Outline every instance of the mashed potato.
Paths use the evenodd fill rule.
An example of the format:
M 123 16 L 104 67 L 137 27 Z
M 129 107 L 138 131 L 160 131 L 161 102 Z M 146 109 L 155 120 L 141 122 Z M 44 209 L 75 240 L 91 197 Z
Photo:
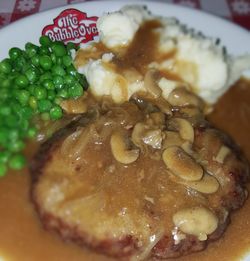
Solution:
M 148 70 L 166 71 L 172 75 L 179 76 L 174 79 L 165 75 L 155 82 L 162 91 L 162 96 L 166 98 L 171 90 L 179 86 L 185 86 L 191 89 L 208 103 L 213 104 L 241 75 L 243 71 L 250 68 L 250 55 L 246 55 L 241 57 L 233 57 L 227 54 L 225 49 L 221 46 L 213 39 L 208 38 L 187 28 L 174 18 L 168 18 L 156 16 L 152 14 L 143 6 L 125 6 L 121 10 L 111 13 L 105 14 L 99 18 L 97 25 L 100 35 L 100 41 L 107 49 L 107 53 L 85 59 L 82 62 L 78 60 L 77 65 L 79 72 L 84 73 L 91 87 L 90 91 L 97 96 L 110 95 L 116 103 L 120 103 L 129 99 L 134 93 L 140 91 L 145 92 L 149 91 L 145 87 L 145 73 L 138 73 L 136 78 L 136 73 L 122 74 L 113 69 L 113 61 L 120 52 L 126 52 L 139 29 L 147 21 L 156 20 L 162 25 L 154 30 L 159 36 L 159 40 L 157 44 L 157 51 L 160 57 L 167 57 L 164 59 L 156 59 L 147 65 Z M 92 45 L 91 50 L 95 52 Z
M 108 14 L 104 14 L 104 15 L 100 17 L 97 23 L 98 30 L 100 34 L 100 40 L 108 47 L 112 49 L 117 47 L 126 46 L 132 41 L 135 34 L 138 29 L 142 23 L 146 20 L 151 18 L 151 16 L 147 10 L 141 6 L 125 6 L 119 11 Z

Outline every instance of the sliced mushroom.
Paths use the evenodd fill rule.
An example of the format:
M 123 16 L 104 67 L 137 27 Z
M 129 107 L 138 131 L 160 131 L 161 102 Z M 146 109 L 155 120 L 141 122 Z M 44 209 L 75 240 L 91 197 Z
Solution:
M 176 146 L 182 146 L 183 142 L 184 142 L 182 138 L 180 136 L 178 132 L 172 131 L 166 131 L 164 133 L 165 135 L 165 139 L 163 141 L 163 148 L 165 149 L 169 147 Z
M 170 175 L 171 180 L 172 180 L 177 183 L 181 184 L 185 186 L 193 189 L 199 192 L 206 194 L 210 194 L 214 193 L 218 190 L 220 185 L 216 178 L 206 173 L 201 180 L 197 181 L 186 181 L 173 175 Z
M 165 114 L 169 116 L 172 116 L 173 112 L 172 114 L 172 107 L 164 98 L 160 97 L 161 98 L 157 99 L 157 107 Z
M 196 181 L 201 180 L 201 179 L 203 175 L 203 170 L 201 166 L 190 156 L 184 151 L 180 148 L 176 146 L 172 146 L 164 150 L 163 154 L 162 155 L 163 160 L 167 167 L 173 174 L 182 179 L 188 181 Z
M 171 118 L 168 123 L 168 124 L 170 127 L 171 128 L 177 129 L 179 131 L 181 138 L 190 142 L 193 143 L 194 139 L 194 130 L 191 124 L 187 119 L 181 118 Z
M 223 145 L 222 145 L 219 150 L 215 158 L 213 159 L 219 163 L 223 163 L 225 159 L 229 154 L 231 151 L 227 146 Z
M 160 130 L 162 129 L 152 129 L 148 126 L 143 123 L 137 123 L 134 127 L 131 137 L 132 141 L 134 144 L 142 149 L 146 148 L 145 147 L 144 145 L 148 145 L 156 149 L 161 149 L 162 145 L 162 142 L 164 138 L 164 133 Z
M 189 106 L 185 107 L 181 107 L 180 109 L 180 113 L 186 117 L 193 117 L 197 118 L 199 117 L 203 117 L 203 115 L 200 109 L 194 106 Z
M 131 96 L 130 101 L 134 102 L 138 107 L 141 111 L 142 110 L 147 113 L 158 112 L 159 112 L 159 109 L 156 104 L 154 104 L 156 100 L 154 98 L 153 101 L 151 96 L 150 98 L 147 94 L 143 93 L 135 93 L 135 94 Z M 158 102 L 158 99 L 157 100 Z
M 187 234 L 193 235 L 199 237 L 197 238 L 201 241 L 207 240 L 207 235 L 211 234 L 217 229 L 218 225 L 218 219 L 216 215 L 210 210 L 204 207 L 195 207 L 191 208 L 188 208 L 180 210 L 176 213 L 174 214 L 173 218 L 173 222 L 175 225 L 177 227 L 183 232 Z
M 63 100 L 60 104 L 60 105 L 64 111 L 68 114 L 75 114 L 84 113 L 88 110 L 87 109 L 88 106 L 86 101 L 85 98 L 86 95 L 83 96 L 85 97 L 81 97 L 77 99 L 71 99 Z
M 155 149 L 161 149 L 162 145 L 163 135 L 162 131 L 159 129 L 155 129 L 157 130 L 150 130 L 145 133 L 142 138 L 143 142 L 147 145 L 149 145 Z
M 135 161 L 136 161 L 139 156 L 139 151 L 140 150 L 136 149 L 129 150 L 124 136 L 123 136 L 121 132 L 120 132 L 117 131 L 112 134 L 110 142 L 112 153 L 115 159 L 119 162 L 125 164 L 129 164 Z
M 142 140 L 143 134 L 145 130 L 145 124 L 144 124 L 140 122 L 136 124 L 133 129 L 131 137 L 133 143 L 137 146 L 141 148 L 142 144 Z
M 202 111 L 200 108 L 193 106 L 187 106 L 185 107 L 179 107 L 179 112 L 181 116 L 182 117 L 188 119 L 188 120 L 192 125 L 193 126 L 198 126 L 202 124 L 206 124 L 205 119 L 206 112 Z
M 185 141 L 181 146 L 181 147 L 187 154 L 192 155 L 193 154 L 192 145 L 189 141 Z
M 162 91 L 160 87 L 158 86 L 157 81 L 158 72 L 156 70 L 152 69 L 149 69 L 145 75 L 144 80 L 144 85 L 146 90 L 155 98 L 159 98 L 161 95 Z
M 219 188 L 219 183 L 216 178 L 208 174 L 205 174 L 201 180 L 199 181 L 186 182 L 185 184 L 193 189 L 205 194 L 211 194 L 216 192 Z
M 152 112 L 154 113 L 150 113 L 149 116 L 149 120 L 151 120 L 151 124 L 154 126 L 157 126 L 162 127 L 164 125 L 165 121 L 165 115 L 161 112 Z
M 168 98 L 168 102 L 173 106 L 186 106 L 190 105 L 203 109 L 204 105 L 202 100 L 197 96 L 183 87 L 178 87 L 180 88 L 176 88 L 169 94 Z
M 152 98 L 152 95 L 148 95 L 147 93 L 137 92 L 139 93 L 136 93 L 130 97 L 130 101 L 132 101 L 142 110 L 148 113 L 157 112 L 159 112 L 160 111 L 168 116 L 172 116 L 173 112 L 172 111 L 172 106 L 162 97 L 160 97 L 157 99 Z

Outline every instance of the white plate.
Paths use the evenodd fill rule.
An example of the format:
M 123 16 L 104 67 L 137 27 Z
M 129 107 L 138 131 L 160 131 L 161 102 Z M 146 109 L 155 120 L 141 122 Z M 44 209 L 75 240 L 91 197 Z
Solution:
M 147 5 L 149 9 L 152 13 L 164 16 L 173 16 L 177 18 L 182 22 L 195 29 L 202 32 L 206 35 L 220 39 L 223 45 L 227 48 L 228 52 L 234 55 L 240 55 L 246 53 L 250 53 L 250 35 L 248 31 L 238 26 L 220 18 L 196 10 L 169 4 L 146 1 L 103 1 L 97 2 L 93 1 L 74 5 L 70 5 L 39 13 L 22 19 L 7 26 L 0 30 L 0 61 L 7 56 L 9 48 L 14 47 L 14 46 L 23 48 L 26 42 L 38 43 L 38 40 L 41 35 L 42 30 L 45 26 L 53 23 L 53 19 L 59 15 L 59 13 L 66 9 L 74 8 L 87 13 L 88 16 L 99 16 L 105 12 L 117 10 L 125 4 L 132 4 L 137 3 Z M 250 253 L 242 260 L 246 261 L 250 261 Z

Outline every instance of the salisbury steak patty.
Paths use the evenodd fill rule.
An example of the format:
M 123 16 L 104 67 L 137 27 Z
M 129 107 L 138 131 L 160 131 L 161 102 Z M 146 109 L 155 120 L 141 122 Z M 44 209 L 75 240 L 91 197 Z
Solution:
M 207 243 L 220 237 L 229 222 L 230 211 L 239 208 L 243 203 L 247 195 L 244 185 L 248 179 L 248 166 L 231 140 L 219 131 L 211 127 L 205 120 L 201 111 L 202 105 L 172 106 L 165 101 L 134 97 L 131 101 L 120 105 L 115 105 L 104 100 L 74 121 L 65 128 L 55 133 L 52 138 L 42 145 L 32 163 L 31 172 L 33 178 L 32 198 L 43 224 L 47 229 L 56 230 L 63 238 L 72 240 L 81 245 L 86 245 L 100 252 L 116 257 L 123 257 L 141 259 L 150 258 L 169 258 L 204 249 Z

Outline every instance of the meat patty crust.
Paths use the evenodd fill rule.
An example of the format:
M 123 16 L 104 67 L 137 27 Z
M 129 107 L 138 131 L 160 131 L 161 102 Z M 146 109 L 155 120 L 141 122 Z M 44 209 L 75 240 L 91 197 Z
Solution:
M 237 147 L 230 138 L 209 124 L 205 119 L 199 101 L 197 105 L 173 106 L 165 101 L 135 96 L 130 101 L 117 106 L 105 99 L 98 102 L 85 113 L 76 118 L 66 127 L 58 131 L 40 147 L 30 166 L 32 180 L 31 197 L 45 229 L 57 231 L 63 239 L 73 241 L 80 245 L 89 247 L 98 252 L 118 258 L 135 259 L 142 260 L 147 258 L 160 259 L 176 257 L 204 249 L 208 243 L 217 239 L 223 234 L 230 220 L 230 212 L 242 206 L 247 196 L 245 185 L 249 178 L 248 164 Z

